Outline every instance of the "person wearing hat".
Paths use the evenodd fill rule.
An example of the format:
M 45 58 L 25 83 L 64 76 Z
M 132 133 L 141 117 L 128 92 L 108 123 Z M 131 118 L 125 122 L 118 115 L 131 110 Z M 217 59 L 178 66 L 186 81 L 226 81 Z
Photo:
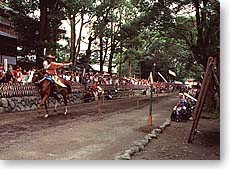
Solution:
M 54 81 L 54 83 L 60 85 L 58 86 L 64 87 L 66 88 L 67 86 L 61 82 L 61 81 L 57 75 L 57 71 L 56 70 L 65 66 L 68 66 L 72 64 L 72 62 L 66 63 L 59 63 L 55 62 L 55 56 L 51 55 L 49 55 L 45 58 L 47 59 L 43 62 L 43 66 L 46 71 L 46 74 L 47 72 L 48 76 L 52 76 L 51 77 Z
M 179 107 L 181 107 L 185 106 L 186 100 L 185 102 L 184 94 L 183 93 L 179 93 L 179 100 L 175 106 L 174 106 L 173 110 L 175 110 Z
M 183 93 L 179 93 L 179 100 L 177 104 L 177 107 L 181 107 L 185 106 L 185 101 L 186 103 L 184 96 L 184 94 Z

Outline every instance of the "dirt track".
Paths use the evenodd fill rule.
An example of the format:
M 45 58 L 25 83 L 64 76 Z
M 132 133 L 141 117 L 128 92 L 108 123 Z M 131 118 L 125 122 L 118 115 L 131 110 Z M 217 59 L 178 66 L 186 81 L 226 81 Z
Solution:
M 184 123 L 171 122 L 171 126 L 167 128 L 160 136 L 159 139 L 151 141 L 145 148 L 144 151 L 137 154 L 131 159 L 136 160 L 193 160 L 220 160 L 220 123 L 219 119 L 205 118 L 201 118 L 199 123 L 198 130 L 199 131 L 194 138 L 193 143 L 186 143 L 190 132 L 193 121 L 188 121 Z
M 68 116 L 64 116 L 60 111 L 52 115 L 48 119 L 44 119 L 35 112 L 23 112 L 15 114 L 7 114 L 1 115 L 0 138 L 0 159 L 113 159 L 116 154 L 129 146 L 131 142 L 143 137 L 146 133 L 141 132 L 137 130 L 139 127 L 147 124 L 147 119 L 149 108 L 149 102 L 148 97 L 139 97 L 123 100 L 106 101 L 102 108 L 102 119 L 99 119 L 99 115 L 97 113 L 97 104 L 94 102 L 70 107 Z M 153 112 L 154 112 L 153 118 L 156 125 L 162 123 L 169 115 L 171 111 L 171 107 L 176 103 L 177 97 L 167 97 L 155 99 Z M 139 109 L 137 109 L 137 99 L 140 100 Z M 163 106 L 163 109 L 158 109 Z
M 140 127 L 146 126 L 149 109 L 149 102 L 148 97 L 136 97 L 130 99 L 122 100 L 106 101 L 102 108 L 102 116 L 97 115 L 97 106 L 96 102 L 89 103 L 81 105 L 70 106 L 68 115 L 64 116 L 61 110 L 53 114 L 47 119 L 42 118 L 42 116 L 35 112 L 27 112 L 4 114 L 0 114 L 0 159 L 60 159 L 103 160 L 114 159 L 117 153 L 127 150 L 132 142 L 143 138 L 147 134 L 140 131 Z M 191 128 L 192 120 L 185 123 L 178 123 L 172 122 L 170 127 L 163 132 L 157 140 L 153 140 L 145 147 L 144 151 L 135 155 L 132 159 L 137 160 L 141 159 L 156 160 L 162 159 L 166 160 L 171 159 L 220 159 L 220 125 L 218 119 L 201 119 L 199 127 L 200 131 L 194 141 L 194 145 L 185 143 L 187 135 Z M 160 125 L 164 120 L 170 116 L 172 108 L 178 100 L 177 95 L 167 95 L 164 97 L 154 98 L 153 107 L 153 124 L 156 126 Z M 137 100 L 139 100 L 139 108 L 137 108 Z

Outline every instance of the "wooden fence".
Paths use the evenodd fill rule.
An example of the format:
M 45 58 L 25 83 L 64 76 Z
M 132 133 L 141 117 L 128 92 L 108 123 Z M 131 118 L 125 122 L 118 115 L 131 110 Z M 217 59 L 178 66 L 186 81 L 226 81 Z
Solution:
M 26 84 L 20 83 L 0 83 L 0 98 L 20 97 L 25 96 L 39 96 L 38 89 L 33 83 L 24 83 Z M 101 87 L 104 89 L 102 90 L 131 90 L 129 89 L 136 90 L 144 90 L 149 88 L 148 86 L 140 85 L 121 85 L 117 86 L 111 85 L 105 85 Z M 86 87 L 78 83 L 73 82 L 71 83 L 72 93 L 84 92 Z

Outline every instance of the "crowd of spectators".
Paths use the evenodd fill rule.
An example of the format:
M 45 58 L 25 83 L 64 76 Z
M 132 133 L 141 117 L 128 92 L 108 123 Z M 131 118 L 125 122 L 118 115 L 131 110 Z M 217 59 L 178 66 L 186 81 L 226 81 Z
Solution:
M 19 66 L 18 66 L 15 68 L 14 69 L 12 65 L 8 65 L 8 69 L 9 70 L 5 71 L 2 64 L 0 62 L 0 83 L 13 83 L 22 82 L 24 83 L 28 81 L 30 76 L 33 69 L 28 70 L 24 69 L 23 69 Z
M 74 82 L 88 86 L 92 86 L 96 84 L 105 85 L 115 85 L 113 86 L 128 85 L 130 84 L 135 85 L 149 85 L 149 81 L 144 79 L 130 78 L 128 78 L 124 76 L 120 78 L 119 76 L 115 74 L 111 75 L 107 73 L 92 72 L 82 73 L 76 72 L 74 71 L 58 70 L 58 76 L 68 81 L 70 81 Z M 30 79 L 32 72 L 36 70 L 34 68 L 28 69 L 23 69 L 22 67 L 18 66 L 17 65 L 14 69 L 12 65 L 8 65 L 8 70 L 6 71 L 5 72 L 2 64 L 0 64 L 0 83 L 24 83 L 31 82 Z
M 110 86 L 114 89 L 121 87 L 127 87 L 132 90 L 132 86 L 139 87 L 145 89 L 144 94 L 150 87 L 150 81 L 147 79 L 135 78 L 131 78 L 124 76 L 120 77 L 116 74 L 100 73 L 95 71 L 93 72 L 87 72 L 85 73 L 73 71 L 68 71 L 64 69 L 59 69 L 57 72 L 59 77 L 71 82 L 73 82 L 77 85 L 85 87 L 86 96 L 86 100 L 89 100 L 97 95 L 98 95 L 98 91 L 102 90 L 101 87 L 106 86 Z M 12 65 L 8 65 L 8 70 L 4 71 L 3 65 L 0 63 L 0 83 L 23 83 L 23 84 L 32 82 L 32 73 L 37 70 L 34 68 L 28 69 L 24 69 L 19 66 L 13 67 Z M 185 93 L 186 88 L 183 88 L 186 86 L 176 86 L 172 83 L 158 82 L 154 82 L 153 89 L 154 93 L 160 93 L 171 92 L 177 90 L 182 90 L 182 88 Z M 197 98 L 197 89 L 193 88 L 187 91 L 193 97 Z M 104 95 L 111 99 L 111 90 L 106 90 Z
M 97 90 L 99 86 L 112 86 L 116 87 L 121 86 L 129 86 L 133 85 L 137 86 L 141 86 L 147 89 L 148 88 L 150 87 L 150 81 L 147 79 L 135 78 L 131 78 L 124 76 L 120 77 L 116 74 L 100 73 L 95 71 L 83 73 L 81 72 L 72 71 L 68 71 L 64 69 L 59 69 L 57 72 L 59 77 L 60 77 L 68 81 L 75 82 L 75 83 L 80 85 L 84 85 L 86 90 Z M 18 66 L 13 67 L 12 65 L 8 65 L 8 70 L 6 71 L 5 72 L 2 64 L 0 64 L 0 83 L 30 83 L 32 80 L 32 72 L 33 72 L 37 70 L 35 68 L 27 69 L 23 69 L 22 67 Z M 162 82 L 155 82 L 154 85 L 154 92 L 159 92 L 157 93 L 166 92 L 166 90 L 174 91 L 174 86 L 171 84 L 166 83 Z
M 84 86 L 85 88 L 86 93 L 85 97 L 89 99 L 90 98 L 95 98 L 96 95 L 98 95 L 98 91 L 103 90 L 104 90 L 103 86 L 109 86 L 115 88 L 121 86 L 126 87 L 130 87 L 130 85 L 134 85 L 143 87 L 147 88 L 150 86 L 149 81 L 150 80 L 134 78 L 129 78 L 124 76 L 120 77 L 116 74 L 100 73 L 95 71 L 83 73 L 81 72 L 72 71 L 68 71 L 64 69 L 58 69 L 57 73 L 59 77 L 68 81 L 73 82 L 76 84 L 74 85 Z M 35 68 L 27 69 L 23 69 L 23 68 L 19 66 L 13 67 L 12 65 L 8 65 L 8 70 L 4 72 L 4 68 L 3 65 L 0 65 L 0 84 L 7 83 L 7 84 L 14 83 L 20 83 L 24 84 L 33 82 L 32 81 L 32 76 L 34 71 L 35 73 L 36 69 Z M 105 94 L 108 99 L 111 99 L 111 90 L 105 90 Z

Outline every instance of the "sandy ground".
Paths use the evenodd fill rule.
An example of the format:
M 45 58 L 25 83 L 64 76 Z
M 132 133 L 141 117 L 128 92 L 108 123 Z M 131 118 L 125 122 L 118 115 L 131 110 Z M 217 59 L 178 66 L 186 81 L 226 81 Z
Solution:
M 1 143 L 0 148 L 0 159 L 63 159 L 67 160 L 72 159 L 79 159 L 83 160 L 87 159 L 113 159 L 117 153 L 127 148 L 134 141 L 141 138 L 147 134 L 137 130 L 139 127 L 147 124 L 147 120 L 149 108 L 149 100 L 142 97 L 141 98 L 110 101 L 106 102 L 102 107 L 102 120 L 97 113 L 97 105 L 94 103 L 90 103 L 74 107 L 74 106 L 71 107 L 67 116 L 60 114 L 54 114 L 47 119 L 36 117 L 38 114 L 30 112 L 14 114 L 2 115 L 0 131 L 0 139 Z M 153 117 L 154 123 L 160 125 L 167 117 L 168 119 L 172 107 L 178 98 L 172 97 L 168 98 L 160 98 L 154 100 L 153 109 Z M 140 99 L 138 110 L 137 108 L 137 104 L 136 99 Z M 164 109 L 159 110 L 160 106 Z
M 107 160 L 114 159 L 117 153 L 121 152 L 129 148 L 132 142 L 142 138 L 147 134 L 140 131 L 139 127 L 146 126 L 149 109 L 149 101 L 147 97 L 137 97 L 129 99 L 106 101 L 102 107 L 102 115 L 97 114 L 97 105 L 95 102 L 74 106 L 70 106 L 69 113 L 66 117 L 60 112 L 51 115 L 48 119 L 44 119 L 35 112 L 27 112 L 4 114 L 0 115 L 0 159 L 27 159 L 80 160 Z M 191 129 L 192 122 L 182 123 L 174 123 L 161 134 L 159 139 L 152 141 L 145 147 L 144 151 L 135 155 L 132 159 L 137 160 L 147 159 L 151 160 L 160 159 L 219 159 L 220 154 L 219 149 L 219 125 L 218 120 L 208 119 L 202 119 L 200 123 L 201 128 L 200 132 L 195 139 L 193 144 L 189 145 L 185 143 L 185 137 Z M 154 98 L 153 107 L 153 124 L 156 126 L 160 125 L 164 120 L 170 116 L 172 108 L 178 100 L 177 95 L 167 95 L 163 97 Z M 208 125 L 216 123 L 210 129 Z M 139 107 L 137 107 L 137 100 L 139 100 Z

